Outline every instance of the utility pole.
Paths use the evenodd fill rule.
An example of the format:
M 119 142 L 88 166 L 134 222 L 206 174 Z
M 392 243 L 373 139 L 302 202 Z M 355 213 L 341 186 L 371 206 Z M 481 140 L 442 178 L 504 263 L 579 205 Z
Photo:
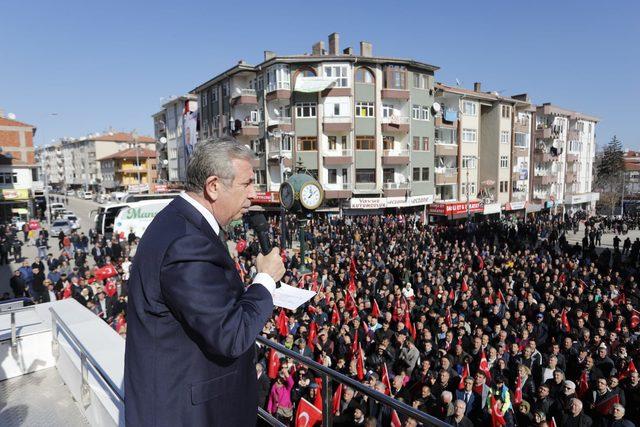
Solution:
M 136 131 L 135 129 L 132 133 L 133 144 L 134 144 L 136 155 L 136 165 L 137 177 L 138 189 L 140 189 L 141 181 L 140 173 L 139 154 L 139 148 L 137 142 L 137 136 Z

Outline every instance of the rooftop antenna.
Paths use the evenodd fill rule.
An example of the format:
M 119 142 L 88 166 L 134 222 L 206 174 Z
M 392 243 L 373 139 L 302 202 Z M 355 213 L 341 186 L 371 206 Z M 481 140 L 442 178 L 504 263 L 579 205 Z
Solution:
M 462 83 L 457 77 L 455 80 L 456 82 L 456 84 L 459 88 L 462 84 Z

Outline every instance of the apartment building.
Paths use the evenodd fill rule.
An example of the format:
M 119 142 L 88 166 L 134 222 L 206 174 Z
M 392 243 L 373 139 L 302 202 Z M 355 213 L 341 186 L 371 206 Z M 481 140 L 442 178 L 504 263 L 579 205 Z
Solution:
M 151 185 L 155 183 L 157 178 L 157 163 L 156 161 L 157 153 L 152 150 L 135 147 L 126 149 L 99 159 L 101 173 L 103 179 L 102 186 L 105 190 L 110 191 L 125 190 L 131 192 L 149 191 Z
M 153 115 L 155 136 L 156 141 L 161 141 L 161 138 L 165 137 L 167 142 L 158 144 L 158 174 L 159 178 L 172 182 L 184 182 L 186 178 L 186 162 L 187 158 L 186 149 L 183 137 L 183 115 L 185 111 L 196 112 L 198 107 L 196 96 L 192 94 L 182 95 L 184 96 L 173 97 L 168 101 L 162 104 L 161 110 Z
M 263 62 L 254 66 L 243 61 L 195 88 L 199 107 L 199 140 L 207 140 L 226 135 L 232 135 L 255 151 L 259 158 L 254 165 L 260 201 L 277 204 L 279 186 L 298 162 L 317 177 L 324 188 L 328 207 L 352 210 L 425 205 L 432 202 L 434 193 L 433 158 L 434 127 L 433 122 L 434 72 L 439 68 L 416 60 L 373 56 L 372 45 L 361 41 L 359 55 L 350 48 L 340 50 L 338 33 L 329 35 L 328 52 L 321 41 L 313 45 L 311 54 L 282 56 L 266 50 Z
M 624 169 L 624 195 L 636 198 L 640 193 L 640 152 L 631 150 L 625 150 L 623 159 Z
M 62 145 L 59 143 L 45 146 L 39 146 L 35 148 L 35 160 L 38 170 L 38 175 L 43 183 L 46 178 L 46 184 L 51 186 L 53 188 L 58 189 L 63 186 L 65 176 L 62 152 Z
M 15 215 L 34 211 L 33 196 L 34 182 L 37 181 L 37 170 L 34 163 L 34 153 L 33 140 L 36 130 L 35 126 L 17 121 L 13 115 L 5 115 L 0 110 L 0 222 L 8 221 Z
M 147 136 L 140 136 L 123 132 L 108 132 L 101 134 L 92 134 L 76 138 L 67 138 L 61 139 L 59 144 L 64 172 L 63 186 L 68 189 L 92 189 L 96 191 L 107 190 L 102 186 L 103 178 L 98 159 L 106 157 L 128 148 L 140 147 L 149 150 L 155 151 L 155 139 Z
M 535 136 L 533 179 L 533 203 L 546 208 L 563 205 L 569 213 L 581 209 L 594 209 L 600 194 L 592 192 L 593 166 L 595 155 L 595 126 L 598 121 L 595 117 L 558 107 L 549 103 L 537 107 L 535 115 Z

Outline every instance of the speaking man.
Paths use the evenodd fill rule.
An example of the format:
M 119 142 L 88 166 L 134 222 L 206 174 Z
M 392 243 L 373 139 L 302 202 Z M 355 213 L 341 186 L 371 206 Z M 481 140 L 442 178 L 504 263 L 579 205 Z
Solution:
M 142 238 L 132 265 L 129 283 L 128 324 L 125 363 L 125 413 L 127 426 L 255 426 L 258 405 L 254 342 L 273 310 L 272 292 L 286 270 L 276 247 L 266 256 L 259 255 L 256 262 L 258 272 L 252 285 L 245 289 L 220 233 L 221 228 L 242 217 L 255 195 L 252 162 L 254 156 L 250 149 L 228 137 L 218 142 L 204 142 L 197 145 L 187 167 L 186 193 L 175 199 L 155 217 Z

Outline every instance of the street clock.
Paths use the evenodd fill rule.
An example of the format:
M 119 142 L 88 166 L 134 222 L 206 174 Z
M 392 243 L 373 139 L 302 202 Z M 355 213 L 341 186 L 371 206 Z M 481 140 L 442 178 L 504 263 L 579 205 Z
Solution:
M 289 211 L 295 213 L 302 213 L 315 210 L 322 205 L 324 194 L 321 184 L 309 174 L 297 173 L 292 176 L 280 186 L 280 198 L 282 206 Z

